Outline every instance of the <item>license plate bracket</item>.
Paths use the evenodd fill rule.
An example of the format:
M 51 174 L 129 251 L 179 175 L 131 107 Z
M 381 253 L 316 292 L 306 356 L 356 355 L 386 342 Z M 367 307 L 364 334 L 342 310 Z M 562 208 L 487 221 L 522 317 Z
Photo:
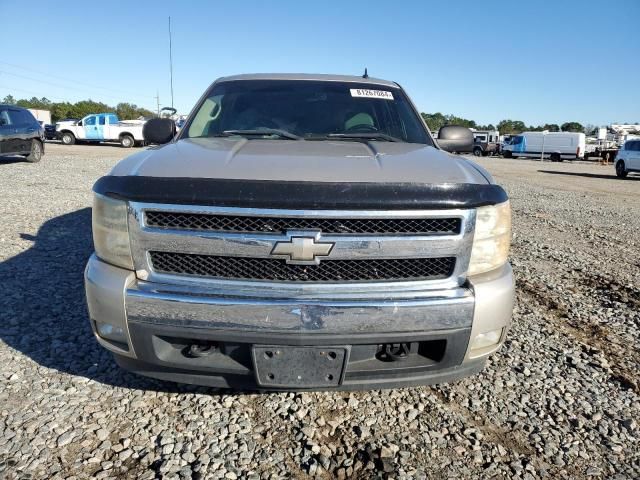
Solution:
M 255 345 L 252 349 L 253 364 L 257 383 L 263 387 L 286 388 L 303 388 L 336 387 L 342 383 L 345 369 L 350 351 L 349 346 L 334 346 L 328 347 L 314 346 Z

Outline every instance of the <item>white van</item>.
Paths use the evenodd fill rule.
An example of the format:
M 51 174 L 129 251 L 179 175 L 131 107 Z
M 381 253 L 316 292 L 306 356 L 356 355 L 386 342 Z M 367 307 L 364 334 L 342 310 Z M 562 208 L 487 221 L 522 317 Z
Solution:
M 584 133 L 562 132 L 551 132 L 547 133 L 539 132 L 524 132 L 520 134 L 512 137 L 509 143 L 503 146 L 503 154 L 505 158 L 518 157 L 528 157 L 541 158 L 544 151 L 544 158 L 549 158 L 553 161 L 561 161 L 565 159 L 577 159 L 582 158 L 585 152 L 586 138 Z

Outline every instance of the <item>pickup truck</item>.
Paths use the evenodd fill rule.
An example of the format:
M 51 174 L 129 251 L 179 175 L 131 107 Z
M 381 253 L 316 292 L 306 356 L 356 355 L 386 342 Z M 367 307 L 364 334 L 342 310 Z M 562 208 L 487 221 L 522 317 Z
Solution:
M 57 137 L 64 145 L 73 145 L 76 141 L 93 142 L 119 142 L 123 148 L 130 148 L 136 145 L 143 145 L 144 139 L 142 132 L 144 121 L 135 120 L 125 121 L 120 121 L 114 113 L 89 114 L 80 120 L 69 120 L 57 122 L 55 128 Z
M 124 159 L 94 184 L 93 233 L 95 250 L 84 272 L 90 322 L 98 342 L 114 354 L 117 364 L 128 370 L 164 380 L 220 387 L 277 390 L 385 388 L 446 382 L 481 371 L 488 356 L 500 348 L 511 322 L 515 283 L 508 260 L 511 230 L 510 204 L 506 193 L 479 164 L 448 152 L 470 152 L 474 144 L 471 130 L 456 126 L 442 127 L 436 141 L 398 83 L 366 77 L 326 75 L 263 74 L 220 78 L 205 92 L 177 136 L 174 122 L 163 117 L 147 121 L 144 139 L 158 145 Z

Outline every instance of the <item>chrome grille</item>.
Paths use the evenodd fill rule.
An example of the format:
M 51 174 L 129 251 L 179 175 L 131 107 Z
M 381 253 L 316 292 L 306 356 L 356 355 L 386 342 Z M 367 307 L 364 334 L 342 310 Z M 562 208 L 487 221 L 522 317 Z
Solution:
M 167 274 L 190 275 L 221 279 L 285 281 L 298 282 L 353 282 L 415 280 L 433 280 L 447 278 L 452 274 L 455 264 L 455 257 L 396 259 L 340 260 L 324 260 L 318 265 L 294 265 L 285 263 L 282 259 L 237 257 L 192 254 L 171 252 L 150 251 L 149 255 L 154 271 Z
M 388 218 L 384 219 L 376 218 L 290 218 L 259 216 L 218 215 L 184 212 L 158 211 L 146 211 L 146 226 L 157 228 L 229 232 L 283 233 L 289 230 L 320 230 L 325 234 L 351 234 L 374 235 L 378 234 L 415 235 L 450 235 L 460 233 L 461 219 L 445 217 L 439 218 Z
M 475 216 L 475 209 L 391 210 L 303 210 L 270 208 L 266 209 L 222 206 L 177 205 L 169 204 L 129 202 L 129 229 L 134 266 L 138 279 L 153 283 L 213 288 L 235 295 L 269 295 L 279 297 L 326 295 L 348 298 L 352 295 L 379 296 L 410 295 L 428 290 L 456 288 L 465 283 L 473 239 Z M 277 246 L 290 243 L 299 238 L 313 238 L 315 244 L 333 244 L 328 255 L 316 257 L 318 264 L 295 264 L 273 255 Z

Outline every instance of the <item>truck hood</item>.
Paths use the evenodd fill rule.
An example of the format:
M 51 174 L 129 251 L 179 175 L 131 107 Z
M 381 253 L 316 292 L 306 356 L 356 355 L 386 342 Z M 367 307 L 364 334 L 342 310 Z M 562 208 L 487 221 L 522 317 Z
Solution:
M 182 140 L 137 153 L 123 160 L 113 168 L 110 175 L 151 177 L 250 180 L 327 182 L 419 183 L 436 184 L 482 184 L 493 183 L 489 174 L 471 161 L 429 146 L 408 143 L 344 141 L 303 141 L 230 138 L 196 138 Z

